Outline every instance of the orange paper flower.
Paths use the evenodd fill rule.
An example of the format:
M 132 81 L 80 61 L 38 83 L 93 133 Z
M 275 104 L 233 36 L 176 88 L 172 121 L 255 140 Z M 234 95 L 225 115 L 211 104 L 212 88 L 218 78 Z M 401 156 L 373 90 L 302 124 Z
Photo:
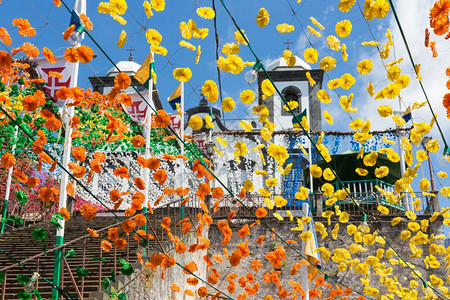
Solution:
M 76 47 L 75 58 L 76 60 L 82 63 L 87 63 L 91 61 L 94 55 L 94 54 L 93 50 L 89 47 L 85 45 L 82 45 L 77 48 Z
M 171 122 L 170 116 L 163 110 L 158 110 L 156 115 L 154 115 L 154 122 L 155 126 L 161 128 L 165 128 L 170 125 L 170 120 Z
M 80 212 L 84 218 L 88 221 L 92 220 L 96 215 L 97 213 L 97 209 L 89 204 L 87 203 L 86 203 L 82 205 L 80 209 Z
M 0 159 L 3 167 L 8 169 L 12 167 L 16 164 L 16 159 L 13 154 L 7 152 L 3 154 Z

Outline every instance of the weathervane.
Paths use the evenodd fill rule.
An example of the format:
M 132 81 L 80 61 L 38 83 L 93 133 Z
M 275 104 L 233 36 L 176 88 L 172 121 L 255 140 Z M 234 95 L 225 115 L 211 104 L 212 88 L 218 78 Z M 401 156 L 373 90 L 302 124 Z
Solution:
M 132 51 L 137 50 L 131 46 L 127 49 L 126 50 L 130 51 L 129 57 L 129 61 L 134 61 L 134 57 L 133 56 Z

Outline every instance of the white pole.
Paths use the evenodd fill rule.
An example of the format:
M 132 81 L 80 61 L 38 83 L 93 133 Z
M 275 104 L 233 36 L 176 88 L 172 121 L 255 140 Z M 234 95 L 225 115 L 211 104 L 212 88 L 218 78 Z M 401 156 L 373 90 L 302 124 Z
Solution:
M 305 293 L 305 300 L 309 300 L 309 287 L 308 274 L 308 270 L 305 266 L 306 272 L 302 272 L 301 283 L 303 289 Z M 307 217 L 309 213 L 309 206 L 308 202 L 303 202 L 302 207 L 302 212 L 304 217 Z M 302 253 L 304 254 L 305 252 L 306 242 L 302 240 Z M 307 230 L 308 224 L 304 224 L 302 232 L 308 231 Z
M 71 119 L 74 115 L 74 106 L 70 106 L 67 111 L 63 111 L 63 115 L 65 127 L 65 139 L 62 166 L 68 171 L 68 164 L 70 161 L 72 142 L 71 133 L 72 135 L 72 129 L 69 124 Z M 59 210 L 66 207 L 67 197 L 67 191 L 66 187 L 69 181 L 69 174 L 61 169 L 61 178 L 59 202 L 58 208 Z M 62 256 L 62 249 L 60 248 L 55 251 L 53 281 L 56 287 L 60 285 L 61 264 Z M 55 246 L 58 247 L 64 243 L 65 219 L 57 220 L 61 228 L 58 228 L 56 236 L 56 241 Z M 79 62 L 77 62 L 72 64 L 70 84 L 70 88 L 77 86 L 78 73 L 79 69 Z M 52 298 L 57 299 L 59 294 L 57 289 L 53 288 L 52 293 Z M 79 43 L 74 47 L 79 47 Z
M 144 126 L 145 144 L 145 159 L 149 159 L 150 157 L 150 148 L 151 130 L 152 112 L 150 106 L 148 106 L 147 109 L 146 117 Z M 149 191 L 150 191 L 149 187 L 150 185 L 149 170 L 148 168 L 144 168 L 144 176 L 145 188 L 144 192 L 145 196 L 145 202 L 146 204 L 149 200 Z M 153 81 L 152 78 L 149 82 L 149 88 L 147 100 L 149 104 L 153 105 L 152 95 L 153 85 Z M 146 207 L 145 204 L 144 207 Z
M 181 118 L 181 127 L 180 131 L 181 139 L 181 146 L 180 144 L 181 155 L 185 156 L 184 141 L 185 141 L 184 136 L 185 133 L 184 128 L 185 117 L 184 104 L 184 82 L 181 82 L 181 98 L 180 102 Z M 180 165 L 180 177 L 181 187 L 183 187 L 184 183 L 184 160 L 185 159 L 181 158 Z M 183 204 L 180 208 L 180 213 L 181 219 L 184 219 L 184 206 Z M 183 200 L 183 195 L 182 198 Z
M 307 98 L 306 105 L 306 113 L 307 123 L 309 124 L 310 130 L 308 130 L 308 133 L 312 132 L 311 131 L 310 115 L 309 108 L 310 103 L 309 98 L 310 97 L 305 97 Z M 308 138 L 309 157 L 310 167 L 312 164 L 312 143 Z M 310 195 L 312 195 L 314 190 L 313 185 L 313 177 L 311 171 L 311 169 L 309 173 L 310 185 Z
M 12 177 L 14 166 L 10 168 L 9 167 L 8 174 L 6 188 L 5 192 L 4 205 L 2 214 L 1 218 L 2 224 L 1 222 L 0 234 L 3 234 L 6 222 L 6 221 L 7 213 L 8 202 L 9 200 L 11 187 Z M 17 139 L 18 127 L 16 127 L 14 133 L 14 140 L 16 140 Z M 12 145 L 11 151 L 14 155 L 14 151 L 16 147 L 16 142 Z

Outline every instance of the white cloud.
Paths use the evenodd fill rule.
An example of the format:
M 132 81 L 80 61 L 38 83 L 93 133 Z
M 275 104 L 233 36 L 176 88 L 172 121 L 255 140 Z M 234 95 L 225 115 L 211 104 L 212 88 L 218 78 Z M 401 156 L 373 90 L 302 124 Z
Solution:
M 450 131 L 450 121 L 446 118 L 446 114 L 442 106 L 442 98 L 446 92 L 446 81 L 445 70 L 448 66 L 449 62 L 448 55 L 443 51 L 437 58 L 432 58 L 431 49 L 424 46 L 424 31 L 429 25 L 428 17 L 429 9 L 431 4 L 427 1 L 416 1 L 400 0 L 395 2 L 395 7 L 404 32 L 415 63 L 421 65 L 421 74 L 423 79 L 422 83 L 435 113 L 439 113 L 438 120 L 444 134 Z M 413 68 L 392 11 L 390 12 L 388 24 L 394 37 L 397 57 L 405 59 L 400 65 L 403 74 L 409 75 L 411 79 L 410 85 L 401 92 L 402 102 L 402 110 L 417 101 L 421 102 L 425 101 L 425 97 L 417 80 L 416 80 Z M 377 53 L 371 58 L 374 63 L 374 68 L 370 76 L 369 80 L 379 85 L 377 91 L 389 82 L 386 76 L 386 71 L 382 65 Z M 398 100 L 368 101 L 363 110 L 359 110 L 369 119 L 380 119 L 375 108 L 381 104 L 390 104 L 395 110 L 399 110 Z M 416 122 L 430 122 L 432 115 L 427 105 L 418 110 L 413 110 L 413 117 Z M 378 129 L 382 129 L 386 127 L 386 123 L 380 122 L 374 125 Z M 435 125 L 431 133 L 434 138 L 440 136 Z M 394 49 L 391 49 L 391 54 L 388 60 L 394 60 Z M 378 40 L 384 44 L 386 38 L 382 39 L 382 36 L 377 36 Z M 443 38 L 436 41 L 438 45 L 446 42 Z

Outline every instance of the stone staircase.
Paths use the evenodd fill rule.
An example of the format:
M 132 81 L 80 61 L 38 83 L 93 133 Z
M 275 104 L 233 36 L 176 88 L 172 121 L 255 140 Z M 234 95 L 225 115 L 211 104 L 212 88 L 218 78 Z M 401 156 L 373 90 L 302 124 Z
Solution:
M 122 250 L 113 249 L 108 252 L 102 251 L 100 247 L 101 240 L 107 237 L 107 227 L 119 227 L 121 223 L 112 216 L 98 216 L 88 223 L 81 215 L 72 218 L 66 223 L 63 254 L 73 249 L 76 254 L 66 259 L 69 267 L 62 262 L 61 288 L 74 295 L 81 295 L 85 299 L 92 299 L 102 291 L 101 280 L 111 276 L 112 269 L 119 278 L 121 265 L 117 261 L 122 258 L 131 264 L 137 263 L 137 254 L 138 242 L 134 240 L 131 233 L 127 238 L 122 231 L 119 236 L 128 240 L 128 246 Z M 22 274 L 31 277 L 33 272 L 37 272 L 43 277 L 51 281 L 53 276 L 54 254 L 56 227 L 48 221 L 9 231 L 0 237 L 0 249 L 10 254 L 16 259 L 22 262 L 25 266 L 14 265 L 15 262 L 0 252 L 0 271 L 5 271 L 5 281 L 0 286 L 0 299 L 17 299 L 17 293 L 24 291 L 23 286 L 17 280 L 17 275 Z M 167 212 L 162 211 L 161 213 L 156 212 L 148 217 L 148 233 L 157 236 L 158 241 L 153 242 L 159 247 L 165 244 L 165 235 L 159 224 Z M 35 241 L 32 237 L 32 231 L 37 228 L 47 229 L 48 233 L 46 240 L 48 253 L 44 254 L 44 241 Z M 52 288 L 45 280 L 39 279 L 36 285 L 43 298 L 51 298 Z M 91 270 L 88 275 L 81 278 L 77 276 L 76 266 Z M 101 236 L 97 239 L 90 236 L 86 231 L 87 227 L 97 230 Z M 91 259 L 101 257 L 105 260 L 101 261 Z M 174 233 L 180 228 L 174 228 Z M 75 281 L 78 291 L 77 290 L 73 281 Z M 153 252 L 149 246 L 149 252 Z

